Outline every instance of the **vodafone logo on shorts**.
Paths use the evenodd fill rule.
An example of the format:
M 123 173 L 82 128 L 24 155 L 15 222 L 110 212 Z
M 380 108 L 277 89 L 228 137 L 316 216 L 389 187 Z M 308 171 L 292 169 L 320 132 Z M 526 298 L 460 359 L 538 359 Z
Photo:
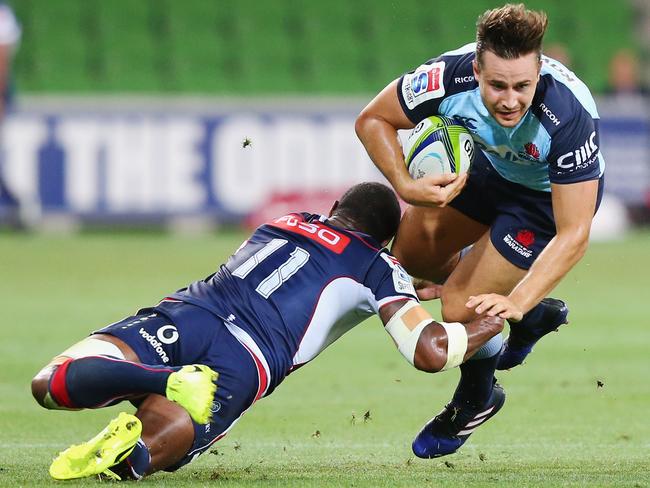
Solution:
M 159 328 L 156 333 L 157 338 L 164 344 L 171 344 L 177 341 L 179 335 L 176 327 L 170 324 L 171 325 L 166 325 Z
M 155 336 L 149 333 L 142 327 L 138 331 L 141 336 L 155 351 L 165 364 L 169 362 L 169 358 L 162 346 L 164 344 L 172 344 L 178 340 L 179 335 L 175 326 L 170 324 L 162 326 L 158 329 Z

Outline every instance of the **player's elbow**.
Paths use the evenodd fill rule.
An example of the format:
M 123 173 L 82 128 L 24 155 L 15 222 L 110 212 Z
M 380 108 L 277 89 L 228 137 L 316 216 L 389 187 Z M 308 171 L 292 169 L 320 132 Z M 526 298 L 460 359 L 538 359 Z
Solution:
M 355 122 L 355 131 L 359 139 L 363 142 L 365 141 L 369 132 L 371 126 L 373 122 L 376 118 L 366 107 L 358 116 Z
M 583 257 L 587 250 L 589 242 L 589 238 L 590 230 L 591 229 L 587 228 L 576 237 L 575 242 L 575 250 L 577 259 L 581 259 Z
M 416 348 L 414 359 L 414 366 L 419 370 L 424 372 L 433 373 L 441 371 L 444 367 L 447 360 L 446 339 L 444 340 L 436 337 L 419 342 Z
M 565 248 L 570 250 L 572 256 L 575 263 L 582 258 L 586 252 L 589 244 L 590 226 L 580 226 L 580 227 L 573 229 L 569 232 L 564 233 L 560 231 L 557 235 L 566 242 Z

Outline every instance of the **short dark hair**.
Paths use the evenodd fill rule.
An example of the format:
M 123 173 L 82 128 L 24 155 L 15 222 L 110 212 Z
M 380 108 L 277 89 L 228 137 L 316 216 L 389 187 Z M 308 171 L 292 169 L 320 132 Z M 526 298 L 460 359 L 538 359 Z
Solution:
M 528 10 L 524 4 L 507 4 L 502 7 L 486 11 L 477 19 L 476 48 L 476 55 L 477 61 L 480 65 L 482 52 L 489 51 L 504 59 L 514 59 L 532 52 L 536 52 L 541 60 L 542 41 L 548 25 L 548 18 L 544 12 Z
M 356 230 L 363 232 L 371 236 L 381 243 L 392 238 L 395 234 L 399 225 L 401 214 L 400 205 L 393 190 L 383 184 L 375 182 L 363 182 L 352 187 L 341 197 L 338 207 L 333 211 L 333 216 L 339 216 L 352 222 Z

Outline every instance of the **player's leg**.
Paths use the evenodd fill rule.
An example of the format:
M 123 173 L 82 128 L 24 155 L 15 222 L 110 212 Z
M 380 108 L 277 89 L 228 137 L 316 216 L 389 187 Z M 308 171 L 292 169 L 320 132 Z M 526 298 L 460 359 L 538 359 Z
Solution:
M 195 425 L 185 409 L 162 396 L 152 393 L 142 400 L 134 416 L 123 412 L 109 423 L 107 427 L 89 441 L 70 447 L 57 456 L 50 467 L 50 474 L 57 479 L 75 479 L 100 474 L 119 479 L 139 479 L 146 475 L 172 465 L 182 460 L 193 444 L 195 433 Z
M 218 322 L 210 326 L 210 337 L 203 338 L 210 344 L 204 351 L 202 360 L 219 372 L 219 384 L 212 407 L 214 414 L 210 424 L 202 425 L 192 421 L 188 415 L 166 399 L 156 395 L 149 396 L 139 407 L 136 416 L 143 422 L 142 441 L 147 446 L 150 457 L 148 466 L 141 465 L 137 470 L 132 464 L 126 462 L 110 469 L 124 478 L 131 478 L 161 470 L 174 471 L 191 462 L 227 433 L 256 400 L 263 396 L 269 384 L 268 367 L 265 359 L 252 343 L 247 348 L 229 332 L 225 324 Z
M 501 409 L 505 400 L 505 392 L 496 382 L 494 375 L 503 342 L 502 335 L 497 335 L 489 341 L 469 360 L 459 366 L 461 376 L 453 397 L 443 411 L 426 424 L 413 441 L 413 451 L 418 457 L 429 458 L 447 455 L 456 451 L 467 440 L 474 430 L 491 418 Z M 509 263 L 492 245 L 489 232 L 486 232 L 463 258 L 446 281 L 442 291 L 443 306 L 442 311 L 444 320 L 450 322 L 468 322 L 475 318 L 475 313 L 465 307 L 468 295 L 490 290 L 496 293 L 508 293 L 526 272 Z
M 461 372 L 461 379 L 452 399 L 443 410 L 426 424 L 416 436 L 412 444 L 413 453 L 422 458 L 433 458 L 452 454 L 460 448 L 475 430 L 497 414 L 505 402 L 505 392 L 493 376 L 495 364 L 503 341 L 502 336 L 499 334 L 486 343 L 482 349 L 472 358 L 460 366 Z M 478 397 L 484 398 L 479 402 Z M 487 382 L 482 380 L 488 378 Z
M 493 243 L 494 235 L 501 235 L 493 229 L 491 237 L 486 233 L 462 260 L 442 288 L 442 313 L 445 321 L 468 321 L 475 317 L 475 312 L 464 306 L 469 296 L 485 293 L 494 293 L 508 295 L 516 285 L 525 275 L 530 264 L 522 259 L 517 260 L 506 253 L 496 249 Z M 547 298 L 534 307 L 518 322 L 510 324 L 511 336 L 506 342 L 503 353 L 498 360 L 497 369 L 507 369 L 522 363 L 525 357 L 531 352 L 534 345 L 540 338 L 567 322 L 568 309 L 562 300 Z M 523 251 L 526 255 L 530 251 L 535 251 L 531 256 L 539 254 L 548 241 L 549 237 L 540 239 L 539 249 L 533 249 L 533 245 Z M 517 261 L 516 265 L 510 261 Z
M 442 293 L 442 312 L 443 320 L 454 322 L 468 322 L 476 317 L 475 311 L 464 306 L 470 296 L 485 293 L 509 294 L 517 283 L 524 277 L 527 271 L 512 264 L 497 251 L 491 241 L 490 232 L 485 232 L 458 264 L 443 286 Z
M 176 304 L 174 324 L 176 334 L 169 336 L 162 348 L 156 347 L 147 338 L 160 337 L 159 332 L 168 326 L 152 321 L 133 327 L 108 326 L 104 332 L 131 338 L 129 342 L 140 358 L 153 362 L 158 358 L 167 357 L 172 365 L 182 361 L 207 364 L 220 372 L 219 386 L 209 409 L 214 415 L 209 425 L 194 422 L 186 410 L 158 395 L 149 395 L 141 402 L 135 415 L 122 414 L 91 440 L 62 452 L 52 465 L 62 467 L 52 475 L 63 480 L 100 473 L 136 479 L 159 470 L 174 470 L 192 460 L 225 434 L 255 400 L 263 395 L 268 385 L 268 366 L 263 358 L 253 359 L 252 353 L 240 343 L 215 316 L 197 307 Z M 128 422 L 136 422 L 142 431 L 136 439 L 125 428 Z M 121 436 L 125 441 L 115 442 Z M 99 461 L 96 452 L 101 454 Z M 134 337 L 141 337 L 139 342 Z
M 36 400 L 45 408 L 72 410 L 86 408 L 98 408 L 115 404 L 121 401 L 153 393 L 163 395 L 181 404 L 194 417 L 199 421 L 207 421 L 210 413 L 209 408 L 214 394 L 216 374 L 205 365 L 190 365 L 182 367 L 170 367 L 151 364 L 141 364 L 133 350 L 124 342 L 117 338 L 101 334 L 96 334 L 78 343 L 57 357 L 37 374 L 32 381 L 32 391 Z M 126 360 L 127 356 L 134 360 Z
M 444 282 L 458 262 L 458 255 L 461 250 L 475 242 L 487 230 L 487 226 L 468 217 L 459 211 L 451 207 L 438 208 L 408 207 L 402 218 L 396 238 L 391 251 L 405 268 L 412 276 L 429 280 L 438 283 Z

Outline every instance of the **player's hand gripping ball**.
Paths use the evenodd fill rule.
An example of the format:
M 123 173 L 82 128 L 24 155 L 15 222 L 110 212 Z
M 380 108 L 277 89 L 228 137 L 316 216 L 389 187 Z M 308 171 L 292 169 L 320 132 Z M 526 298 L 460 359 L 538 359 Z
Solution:
M 408 137 L 404 146 L 405 163 L 412 178 L 417 179 L 427 176 L 448 173 L 462 173 L 468 171 L 474 157 L 474 142 L 470 133 L 460 122 L 455 119 L 441 116 L 431 116 L 420 122 L 412 131 Z

